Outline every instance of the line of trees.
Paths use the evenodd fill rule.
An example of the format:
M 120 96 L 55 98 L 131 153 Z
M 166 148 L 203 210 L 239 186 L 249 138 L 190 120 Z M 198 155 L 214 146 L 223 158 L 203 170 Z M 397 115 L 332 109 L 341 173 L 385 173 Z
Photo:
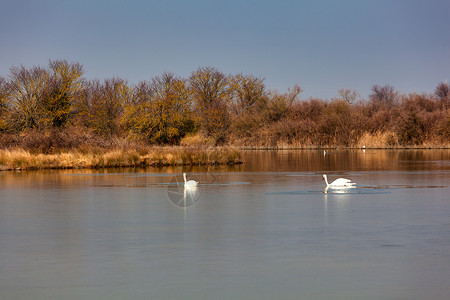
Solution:
M 285 93 L 267 90 L 263 79 L 250 75 L 239 74 L 227 75 L 212 67 L 202 67 L 195 71 L 187 78 L 182 78 L 170 73 L 166 73 L 133 86 L 123 79 L 85 80 L 82 65 L 61 60 L 49 61 L 48 67 L 12 67 L 8 76 L 0 78 L 0 132 L 2 136 L 51 131 L 69 131 L 75 128 L 106 139 L 117 138 L 142 141 L 151 144 L 180 144 L 195 136 L 200 143 L 229 144 L 254 146 L 305 145 L 332 145 L 355 146 L 362 136 L 389 133 L 386 146 L 421 145 L 425 143 L 448 144 L 450 139 L 449 91 L 450 85 L 442 82 L 437 85 L 434 94 L 417 94 L 401 95 L 390 85 L 374 85 L 368 99 L 363 99 L 352 89 L 338 90 L 338 96 L 330 100 L 318 99 L 299 99 L 302 89 L 297 85 Z M 8 146 L 5 138 L 2 146 Z

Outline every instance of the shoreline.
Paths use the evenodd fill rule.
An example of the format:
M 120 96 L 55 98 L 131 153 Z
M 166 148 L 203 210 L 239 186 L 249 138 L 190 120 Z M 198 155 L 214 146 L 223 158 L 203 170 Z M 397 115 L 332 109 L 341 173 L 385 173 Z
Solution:
M 403 146 L 383 147 L 379 146 L 371 147 L 360 147 L 356 146 L 352 147 L 340 146 L 303 146 L 305 147 L 297 146 L 281 146 L 279 147 L 275 146 L 271 147 L 267 146 L 254 146 L 236 147 L 239 149 L 244 151 L 261 150 L 312 150 L 337 150 L 335 149 L 344 150 L 435 150 L 433 149 L 439 150 L 443 150 L 450 149 L 450 145 L 443 145 L 439 146 Z
M 391 147 L 347 147 L 325 146 L 281 146 L 277 147 L 247 146 L 199 147 L 166 146 L 150 147 L 143 149 L 129 149 L 125 148 L 105 150 L 107 149 L 82 150 L 78 149 L 66 150 L 62 149 L 55 153 L 34 153 L 29 150 L 21 149 L 0 149 L 0 171 L 42 170 L 47 169 L 94 169 L 128 167 L 135 167 L 139 168 L 148 167 L 193 166 L 222 165 L 235 165 L 242 164 L 242 152 L 247 151 L 304 151 L 349 150 L 444 150 L 450 150 L 450 144 L 433 147 L 429 146 Z
M 153 147 L 144 149 L 114 149 L 108 150 L 102 149 L 98 149 L 90 151 L 72 150 L 61 150 L 56 153 L 45 154 L 43 153 L 35 153 L 22 149 L 0 150 L 0 171 L 29 170 L 58 169 L 93 169 L 127 167 L 157 167 L 180 166 L 221 165 L 229 165 L 242 164 L 241 153 L 237 148 L 231 147 L 199 148 L 175 147 Z

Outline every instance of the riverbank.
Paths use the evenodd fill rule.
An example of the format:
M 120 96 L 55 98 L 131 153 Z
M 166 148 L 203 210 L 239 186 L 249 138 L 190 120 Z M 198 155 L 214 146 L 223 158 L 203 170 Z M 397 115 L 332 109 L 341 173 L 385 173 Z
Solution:
M 40 153 L 35 153 L 22 149 L 0 150 L 0 170 L 4 171 L 10 170 L 64 169 L 99 168 L 122 167 L 173 166 L 178 165 L 201 165 L 238 164 L 242 163 L 241 156 L 241 151 L 236 148 L 230 147 L 199 148 L 179 147 L 146 147 L 138 149 L 118 149 L 104 150 L 98 149 L 89 151 L 77 149 L 48 154 Z
M 82 149 L 60 150 L 54 153 L 42 153 L 30 150 L 18 149 L 6 149 L 0 150 L 0 171 L 17 170 L 62 169 L 91 169 L 125 167 L 153 167 L 176 166 L 221 165 L 243 164 L 242 155 L 243 151 L 312 150 L 328 151 L 333 150 L 352 150 L 356 149 L 367 150 L 379 149 L 383 150 L 422 149 L 450 149 L 450 145 L 446 145 L 399 147 L 349 147 L 327 146 L 301 146 L 285 145 L 275 147 L 249 146 L 234 147 L 230 146 L 216 147 L 188 147 L 176 146 L 154 147 L 138 147 L 134 149 L 121 148 L 115 149 L 109 149 L 93 148 L 88 150 Z
M 384 132 L 365 133 L 354 142 L 352 143 L 341 144 L 335 142 L 316 144 L 308 142 L 302 144 L 300 141 L 284 142 L 278 142 L 267 145 L 244 141 L 243 143 L 233 143 L 234 146 L 247 150 L 310 150 L 345 149 L 450 149 L 450 140 L 447 135 L 443 136 L 440 138 L 428 138 L 419 144 L 404 143 L 400 143 L 399 138 L 395 132 L 389 131 Z
M 367 149 L 368 150 L 406 150 L 410 149 L 415 150 L 422 150 L 431 149 L 441 150 L 450 149 L 450 144 L 446 145 L 442 145 L 412 146 L 370 146 L 366 147 L 352 146 L 313 146 L 315 145 L 307 146 L 296 146 L 292 145 L 272 146 L 245 146 L 237 147 L 241 150 L 251 151 L 252 150 L 261 150 L 259 151 L 268 150 L 325 150 L 323 151 L 332 150 L 355 150 L 359 149 L 363 150 Z

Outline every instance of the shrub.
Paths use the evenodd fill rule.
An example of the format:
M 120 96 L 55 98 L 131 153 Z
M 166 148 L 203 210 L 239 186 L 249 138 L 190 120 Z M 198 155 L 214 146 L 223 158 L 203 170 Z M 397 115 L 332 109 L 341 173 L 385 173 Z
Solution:
M 185 146 L 192 147 L 192 146 L 196 147 L 213 146 L 215 143 L 214 139 L 210 137 L 206 137 L 204 134 L 200 133 L 195 133 L 197 134 L 189 134 L 184 137 L 180 142 L 180 145 Z

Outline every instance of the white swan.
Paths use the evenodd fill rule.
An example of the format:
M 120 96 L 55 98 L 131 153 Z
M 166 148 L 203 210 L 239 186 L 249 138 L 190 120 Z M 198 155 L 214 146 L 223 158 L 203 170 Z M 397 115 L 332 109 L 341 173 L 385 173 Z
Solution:
M 343 178 L 339 178 L 330 183 L 328 183 L 327 176 L 326 174 L 323 174 L 323 181 L 324 179 L 328 189 L 328 187 L 334 188 L 332 187 L 341 188 L 351 188 L 355 186 L 357 184 L 353 182 L 351 182 L 351 180 Z
M 186 173 L 183 173 L 184 182 L 184 186 L 187 187 L 195 187 L 199 184 L 198 183 L 197 181 L 191 180 L 187 181 L 186 177 Z

